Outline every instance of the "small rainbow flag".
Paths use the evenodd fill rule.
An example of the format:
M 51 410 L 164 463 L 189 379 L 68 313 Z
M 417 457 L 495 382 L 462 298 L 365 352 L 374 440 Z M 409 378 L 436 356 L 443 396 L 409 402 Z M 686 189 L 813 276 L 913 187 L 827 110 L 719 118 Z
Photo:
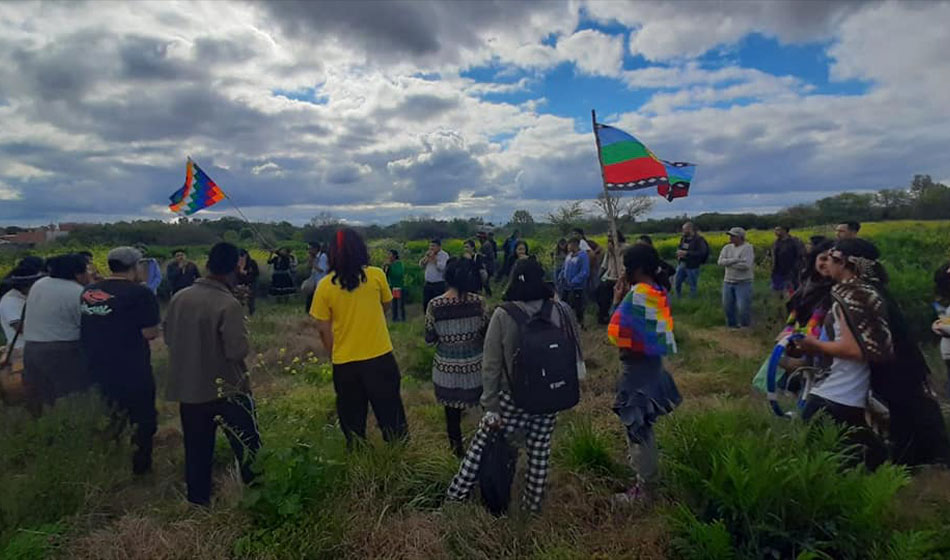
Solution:
M 656 187 L 658 194 L 670 200 L 687 196 L 695 170 L 695 164 L 661 160 L 648 148 L 635 137 L 619 129 L 599 123 L 595 123 L 595 130 L 606 189 L 610 191 L 625 191 Z
M 189 158 L 186 167 L 186 178 L 183 187 L 170 196 L 171 203 L 168 207 L 174 212 L 189 215 L 218 203 L 225 198 L 225 194 L 203 170 Z

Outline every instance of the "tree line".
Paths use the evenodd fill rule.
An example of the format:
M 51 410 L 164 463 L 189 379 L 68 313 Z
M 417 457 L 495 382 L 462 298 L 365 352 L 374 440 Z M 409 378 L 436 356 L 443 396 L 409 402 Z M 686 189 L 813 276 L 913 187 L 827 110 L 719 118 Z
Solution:
M 934 180 L 928 175 L 915 175 L 908 188 L 887 189 L 872 193 L 846 192 L 805 204 L 796 205 L 771 214 L 704 213 L 694 216 L 684 215 L 660 219 L 641 219 L 651 208 L 655 197 L 635 196 L 605 198 L 601 195 L 596 201 L 578 201 L 569 203 L 537 220 L 526 210 L 516 210 L 507 224 L 488 224 L 481 218 L 456 218 L 449 220 L 426 216 L 411 217 L 389 225 L 372 225 L 355 227 L 368 239 L 393 238 L 411 240 L 437 238 L 469 238 L 488 225 L 506 233 L 517 228 L 526 236 L 556 237 L 565 235 L 575 226 L 593 234 L 601 234 L 609 230 L 605 211 L 609 206 L 618 215 L 621 229 L 628 233 L 677 233 L 685 220 L 691 220 L 703 231 L 721 231 L 737 225 L 750 229 L 769 229 L 779 224 L 797 228 L 855 220 L 864 222 L 906 219 L 947 219 L 950 215 L 950 187 Z M 126 244 L 132 242 L 161 246 L 209 245 L 221 239 L 246 245 L 260 244 L 262 236 L 271 246 L 327 241 L 344 222 L 328 212 L 323 212 L 303 226 L 282 222 L 249 224 L 237 218 L 227 217 L 214 220 L 184 219 L 175 224 L 156 220 L 90 225 L 80 227 L 60 243 L 82 246 Z

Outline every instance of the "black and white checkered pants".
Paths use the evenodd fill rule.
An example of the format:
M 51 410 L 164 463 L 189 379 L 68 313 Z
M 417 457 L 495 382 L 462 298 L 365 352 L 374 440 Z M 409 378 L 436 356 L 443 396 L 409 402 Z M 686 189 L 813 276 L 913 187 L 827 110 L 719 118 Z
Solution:
M 547 414 L 531 414 L 515 406 L 510 396 L 506 393 L 501 393 L 500 399 L 502 426 L 506 438 L 511 442 L 513 433 L 517 430 L 523 432 L 528 462 L 522 498 L 522 508 L 534 512 L 539 512 L 543 498 L 548 473 L 551 448 L 551 440 L 556 422 L 557 413 Z M 483 418 L 456 475 L 447 491 L 448 500 L 460 501 L 467 498 L 476 484 L 480 465 L 484 449 L 490 438 L 493 428 L 487 425 Z

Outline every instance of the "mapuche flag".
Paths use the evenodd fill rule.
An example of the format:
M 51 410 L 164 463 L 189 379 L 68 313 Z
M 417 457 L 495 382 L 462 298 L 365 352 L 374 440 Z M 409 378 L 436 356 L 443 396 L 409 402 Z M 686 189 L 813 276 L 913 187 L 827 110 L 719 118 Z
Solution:
M 604 124 L 596 123 L 595 131 L 598 141 L 600 162 L 602 166 L 605 186 L 608 191 L 625 191 L 656 187 L 658 194 L 670 200 L 687 196 L 696 165 L 683 162 L 671 162 L 659 159 L 654 153 L 635 137 L 621 130 Z
M 183 187 L 170 196 L 171 203 L 168 207 L 174 212 L 189 215 L 215 204 L 225 198 L 224 193 L 208 175 L 196 164 L 189 157 L 186 168 L 186 178 Z

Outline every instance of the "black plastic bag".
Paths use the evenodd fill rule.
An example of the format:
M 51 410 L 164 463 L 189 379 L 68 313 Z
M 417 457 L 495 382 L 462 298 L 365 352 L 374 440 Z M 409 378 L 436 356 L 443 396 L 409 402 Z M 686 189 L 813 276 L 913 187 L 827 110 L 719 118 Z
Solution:
M 497 430 L 486 445 L 483 452 L 478 475 L 478 479 L 481 497 L 486 509 L 495 516 L 501 516 L 506 514 L 508 510 L 517 459 L 517 449 L 511 446 L 507 441 L 502 430 Z

